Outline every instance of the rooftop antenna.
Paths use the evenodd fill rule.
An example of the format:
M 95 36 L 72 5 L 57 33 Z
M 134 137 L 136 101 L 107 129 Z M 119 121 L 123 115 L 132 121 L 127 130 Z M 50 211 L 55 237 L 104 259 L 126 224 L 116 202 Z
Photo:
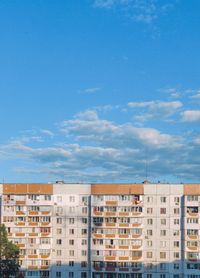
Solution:
M 147 148 L 145 151 L 145 179 L 147 182 L 148 178 L 148 165 L 147 152 Z

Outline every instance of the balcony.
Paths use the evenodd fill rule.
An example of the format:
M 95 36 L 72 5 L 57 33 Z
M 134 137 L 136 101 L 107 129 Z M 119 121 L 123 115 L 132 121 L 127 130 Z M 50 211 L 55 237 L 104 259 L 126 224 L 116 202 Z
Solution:
M 115 245 L 105 245 L 105 248 L 108 249 L 115 249 Z
M 103 234 L 94 234 L 92 235 L 96 238 L 103 238 Z
M 18 237 L 25 237 L 25 233 L 16 233 L 15 236 Z
M 117 206 L 118 205 L 118 201 L 105 201 L 105 205 L 107 205 L 110 206 L 108 205 L 113 206 Z
M 141 245 L 132 245 L 132 249 L 135 250 L 137 250 L 141 248 L 143 246 Z
M 118 257 L 119 261 L 129 261 L 129 257 L 127 256 L 122 256 Z
M 17 226 L 25 226 L 25 222 L 19 222 L 15 223 L 16 225 Z
M 119 238 L 124 238 L 122 239 L 126 238 L 129 238 L 129 234 L 121 234 L 120 233 Z
M 142 225 L 142 223 L 134 223 L 133 222 L 132 227 L 138 227 Z
M 188 238 L 193 240 L 197 240 L 198 238 L 198 236 L 196 235 L 188 235 Z
M 142 259 L 142 256 L 133 256 L 132 259 L 132 261 L 137 261 Z
M 33 270 L 38 269 L 38 266 L 32 265 L 28 265 L 28 269 L 35 269 Z
M 98 216 L 103 216 L 103 212 L 97 211 L 93 211 L 93 215 Z
M 47 255 L 40 255 L 40 258 L 43 259 L 49 258 L 50 254 L 45 254 Z
M 111 272 L 115 272 L 115 267 L 105 267 L 105 271 Z
M 34 216 L 40 215 L 39 214 L 39 212 L 37 211 L 29 211 L 29 215 Z
M 115 238 L 116 235 L 114 234 L 106 234 L 105 237 L 108 238 Z
M 37 237 L 38 235 L 38 233 L 29 233 L 29 237 Z
M 129 249 L 129 246 L 127 245 L 119 245 L 118 248 L 121 249 L 125 250 Z
M 17 244 L 16 245 L 20 248 L 25 248 L 25 244 L 19 243 Z
M 19 216 L 24 215 L 25 215 L 25 212 L 21 211 L 16 211 L 16 215 L 21 215 Z
M 39 222 L 29 222 L 28 225 L 31 226 L 38 226 Z
M 129 227 L 129 224 L 127 223 L 119 223 L 119 227 Z
M 108 211 L 109 212 L 105 212 L 105 216 L 107 216 L 112 217 L 117 215 L 116 212 L 112 212 Z
M 16 205 L 25 205 L 26 203 L 25 199 L 24 201 L 22 200 L 18 200 L 17 202 L 16 200 Z
M 49 269 L 49 265 L 43 265 L 39 268 L 44 269 Z
M 38 255 L 28 255 L 28 258 L 33 259 L 37 259 L 38 257 Z
M 129 212 L 120 212 L 118 213 L 120 217 L 123 216 L 121 217 L 128 216 L 129 216 Z
M 187 246 L 187 249 L 191 251 L 197 251 L 198 249 L 198 247 L 194 246 Z
M 116 225 L 116 223 L 105 223 L 105 226 L 108 227 L 115 227 Z
M 196 217 L 194 216 L 198 216 L 198 207 L 190 207 L 188 206 L 186 210 L 188 215 L 191 216 Z
M 105 261 L 116 261 L 116 256 L 105 256 L 104 259 L 105 257 Z
M 127 267 L 128 268 L 122 267 L 124 268 L 120 267 L 119 270 L 119 271 L 124 272 L 129 272 L 129 268 Z
M 134 238 L 139 238 L 143 235 L 141 234 L 133 234 L 132 237 L 132 238 L 136 239 Z

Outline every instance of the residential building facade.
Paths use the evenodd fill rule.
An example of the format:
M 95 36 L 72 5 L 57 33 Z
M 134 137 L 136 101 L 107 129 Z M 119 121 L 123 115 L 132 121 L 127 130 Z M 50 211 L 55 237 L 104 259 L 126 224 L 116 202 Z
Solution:
M 58 182 L 54 184 L 0 184 L 0 213 L 1 223 L 4 223 L 7 229 L 9 239 L 19 246 L 21 271 L 24 277 L 79 278 L 182 278 L 200 278 L 200 210 L 200 184 L 153 184 L 146 182 L 139 184 L 67 184 Z

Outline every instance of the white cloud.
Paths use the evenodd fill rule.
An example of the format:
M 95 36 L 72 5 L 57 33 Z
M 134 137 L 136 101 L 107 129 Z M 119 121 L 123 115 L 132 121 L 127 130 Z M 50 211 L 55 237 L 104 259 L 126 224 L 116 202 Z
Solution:
M 99 87 L 90 87 L 92 88 L 87 88 L 79 92 L 82 92 L 80 93 L 92 94 L 96 93 L 102 89 Z
M 94 6 L 98 8 L 104 8 L 109 9 L 118 7 L 122 9 L 125 13 L 129 17 L 136 22 L 142 22 L 148 24 L 150 24 L 156 19 L 160 16 L 165 14 L 174 7 L 174 2 L 169 0 L 162 3 L 157 2 L 159 1 L 153 0 L 95 0 L 94 2 Z
M 65 177 L 66 181 L 105 182 L 129 182 L 142 181 L 145 177 L 145 168 L 146 160 L 148 160 L 149 178 L 157 180 L 167 176 L 184 178 L 186 180 L 195 181 L 200 178 L 199 165 L 200 145 L 199 135 L 193 132 L 183 134 L 178 136 L 166 131 L 167 129 L 167 123 L 162 125 L 162 129 L 150 127 L 138 127 L 127 120 L 122 123 L 112 121 L 104 117 L 100 117 L 96 110 L 89 109 L 79 113 L 72 118 L 66 120 L 61 123 L 58 130 L 53 132 L 54 136 L 49 140 L 48 135 L 44 137 L 46 142 L 39 142 L 14 139 L 4 145 L 0 145 L 0 157 L 5 160 L 12 161 L 19 174 L 33 175 L 41 177 L 42 174 L 48 180 L 50 175 L 52 180 Z M 151 101 L 142 103 L 132 102 L 133 109 L 153 109 L 174 107 L 173 108 L 181 107 L 181 103 L 173 103 L 164 105 L 165 102 Z M 176 132 L 178 133 L 178 126 L 178 122 Z M 118 113 L 122 112 L 119 108 Z
M 181 113 L 182 119 L 183 121 L 188 122 L 196 122 L 200 121 L 200 110 L 187 110 Z
M 140 115 L 136 115 L 136 117 L 135 118 L 140 121 L 144 121 L 149 120 L 153 118 L 158 118 L 160 119 L 169 117 L 176 113 L 178 109 L 179 109 L 183 106 L 182 102 L 178 101 L 165 102 L 163 101 L 149 101 L 147 102 L 129 102 L 128 105 L 129 108 L 137 108 L 144 109 Z
M 40 132 L 45 135 L 51 137 L 55 136 L 53 135 L 55 134 L 51 131 L 47 129 L 40 129 Z

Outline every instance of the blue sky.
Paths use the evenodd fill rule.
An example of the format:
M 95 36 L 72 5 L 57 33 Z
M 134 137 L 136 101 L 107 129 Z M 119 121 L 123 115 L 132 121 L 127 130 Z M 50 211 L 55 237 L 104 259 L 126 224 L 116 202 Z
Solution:
M 67 182 L 142 182 L 146 176 L 146 164 L 150 181 L 175 182 L 200 182 L 200 83 L 199 56 L 200 42 L 199 30 L 200 26 L 200 2 L 191 0 L 95 0 L 23 1 L 0 1 L 0 123 L 1 130 L 0 143 L 0 180 L 6 182 L 43 182 L 63 179 Z

